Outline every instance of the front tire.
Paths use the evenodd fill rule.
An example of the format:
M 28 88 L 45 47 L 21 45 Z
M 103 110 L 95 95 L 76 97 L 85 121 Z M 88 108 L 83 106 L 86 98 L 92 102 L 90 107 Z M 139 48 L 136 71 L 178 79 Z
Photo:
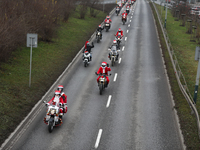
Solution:
M 48 130 L 50 134 L 53 130 L 53 123 L 54 123 L 53 119 L 50 119 L 49 121 Z
M 102 83 L 99 85 L 100 95 L 102 95 L 103 89 L 103 85 Z
M 97 38 L 97 43 L 99 43 L 100 39 L 99 35 Z

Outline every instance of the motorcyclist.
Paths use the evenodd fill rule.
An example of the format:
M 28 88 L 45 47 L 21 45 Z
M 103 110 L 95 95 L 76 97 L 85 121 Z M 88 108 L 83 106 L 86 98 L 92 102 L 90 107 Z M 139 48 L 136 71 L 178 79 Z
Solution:
M 129 13 L 130 9 L 130 7 L 128 3 L 126 7 L 126 12 Z
M 101 66 L 96 73 L 98 75 L 99 74 L 104 75 L 102 74 L 108 75 L 108 71 L 111 71 L 111 67 L 110 69 L 109 64 L 106 63 L 108 62 L 102 62 Z M 109 83 L 109 79 L 107 75 L 106 78 L 107 83 L 106 81 L 107 84 L 104 86 L 107 87 Z M 99 81 L 100 75 L 97 79 L 97 83 L 99 84 Z
M 64 111 L 62 112 L 67 113 L 67 96 L 63 91 L 64 88 L 63 85 L 59 85 L 57 89 L 59 92 L 60 90 L 61 96 L 63 99 L 64 107 Z
M 90 61 L 92 61 L 92 58 L 91 49 L 95 47 L 94 46 L 93 41 L 91 46 L 89 42 L 87 42 L 86 47 L 87 48 L 83 50 L 83 54 L 86 50 L 87 51 L 90 53 Z M 83 55 L 83 60 L 84 58 L 84 53 Z
M 47 105 L 51 105 L 49 104 L 55 105 L 59 104 L 60 110 L 60 112 L 59 117 L 62 118 L 63 114 L 63 110 L 61 106 L 63 105 L 63 97 L 62 99 L 60 91 L 56 90 L 54 94 L 54 97 L 47 103 L 45 104 Z
M 99 25 L 96 31 L 96 37 L 97 35 L 98 30 L 100 33 L 100 39 L 102 39 L 102 30 L 105 28 L 100 26 L 102 25 Z
M 117 54 L 116 60 L 118 60 L 119 54 L 117 50 L 121 49 L 117 46 L 117 41 L 115 40 L 113 40 L 113 44 L 109 47 L 109 49 L 114 50 L 116 50 Z M 108 57 L 111 61 L 111 54 L 110 52 Z
M 86 41 L 85 44 L 85 50 L 87 47 L 87 43 L 89 43 L 89 41 Z
M 112 24 L 112 21 L 108 15 L 104 21 L 105 24 L 108 20 L 110 24 L 111 22 Z
M 122 28 L 119 28 L 115 36 L 119 36 L 118 35 L 120 32 L 122 37 L 125 36 L 123 34 L 123 30 L 120 29 Z
M 125 10 L 122 14 L 122 20 L 123 22 L 123 17 L 125 17 L 125 23 L 127 20 L 127 15 L 128 15 L 126 11 Z
M 120 10 L 120 8 L 118 4 L 116 7 L 116 14 L 118 10 L 119 12 Z

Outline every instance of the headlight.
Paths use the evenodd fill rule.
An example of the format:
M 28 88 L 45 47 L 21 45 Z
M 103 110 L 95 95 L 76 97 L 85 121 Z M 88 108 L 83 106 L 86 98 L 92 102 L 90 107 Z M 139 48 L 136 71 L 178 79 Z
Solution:
M 53 111 L 52 109 L 50 113 L 53 114 L 55 113 L 55 109 L 53 109 Z

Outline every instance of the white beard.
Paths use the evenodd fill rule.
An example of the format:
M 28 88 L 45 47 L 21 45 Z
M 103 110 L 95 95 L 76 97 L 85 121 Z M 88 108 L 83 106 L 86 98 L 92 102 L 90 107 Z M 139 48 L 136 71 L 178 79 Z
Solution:
M 56 106 L 59 102 L 59 97 L 57 96 L 55 96 L 54 101 L 56 104 Z

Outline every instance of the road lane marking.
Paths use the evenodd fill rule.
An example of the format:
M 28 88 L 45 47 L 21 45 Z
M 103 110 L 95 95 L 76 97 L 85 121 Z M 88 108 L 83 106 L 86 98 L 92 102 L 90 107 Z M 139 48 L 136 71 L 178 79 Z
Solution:
M 113 95 L 109 95 L 106 107 L 107 109 L 109 107 L 112 96 Z
M 121 62 L 121 58 L 120 58 L 118 63 L 120 64 Z
M 127 39 L 127 37 L 125 37 L 125 42 Z
M 114 80 L 113 81 L 115 82 L 117 78 L 117 73 L 115 73 Z
M 130 27 L 130 24 L 127 26 Z
M 102 133 L 102 129 L 99 129 L 98 135 L 97 138 L 95 145 L 95 148 L 98 148 L 100 140 Z
M 131 17 L 132 19 L 132 16 Z
M 130 21 L 131 23 L 131 20 Z
M 127 32 L 128 34 L 129 30 L 127 30 Z
M 124 45 L 122 48 L 122 51 L 124 51 L 125 47 Z

